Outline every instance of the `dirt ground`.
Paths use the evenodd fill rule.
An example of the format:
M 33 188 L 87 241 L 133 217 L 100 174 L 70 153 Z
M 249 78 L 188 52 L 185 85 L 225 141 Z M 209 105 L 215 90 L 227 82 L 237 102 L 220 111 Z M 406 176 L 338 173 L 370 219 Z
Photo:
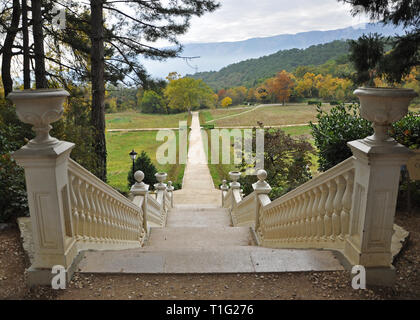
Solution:
M 11 228 L 0 233 L 0 299 L 123 299 L 127 300 L 132 299 L 156 300 L 161 299 L 201 300 L 212 299 L 220 300 L 229 299 L 260 299 L 265 300 L 288 299 L 375 299 L 420 299 L 420 212 L 411 215 L 397 214 L 396 222 L 410 232 L 410 238 L 407 245 L 397 258 L 395 264 L 397 271 L 397 284 L 392 288 L 371 287 L 366 290 L 353 290 L 351 286 L 350 274 L 346 271 L 332 272 L 308 272 L 286 273 L 247 274 L 197 275 L 108 275 L 76 274 L 66 290 L 57 291 L 47 287 L 28 288 L 25 284 L 24 277 L 24 270 L 29 264 L 21 246 L 18 228 Z

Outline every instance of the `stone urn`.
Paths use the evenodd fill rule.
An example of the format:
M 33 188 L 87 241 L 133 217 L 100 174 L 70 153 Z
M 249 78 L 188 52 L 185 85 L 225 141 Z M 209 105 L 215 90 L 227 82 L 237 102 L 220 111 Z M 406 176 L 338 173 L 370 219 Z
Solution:
M 236 181 L 238 181 L 241 175 L 241 173 L 237 171 L 231 171 L 230 173 L 229 171 L 229 176 L 232 182 L 230 183 L 230 187 L 233 188 L 238 188 L 240 187 L 240 183 Z
M 63 103 L 69 95 L 69 93 L 63 89 L 40 89 L 36 90 L 31 90 L 13 91 L 6 97 L 9 99 L 15 104 L 18 117 L 22 122 L 33 125 L 33 130 L 36 134 L 36 137 L 29 142 L 26 147 L 33 149 L 45 149 L 59 143 L 58 140 L 50 136 L 49 131 L 53 128 L 50 124 L 59 120 L 63 114 Z
M 156 179 L 158 182 L 155 186 L 156 189 L 166 189 L 166 185 L 164 183 L 167 177 L 167 173 L 163 172 L 159 172 L 155 174 Z
M 364 139 L 364 142 L 371 145 L 396 144 L 396 141 L 388 135 L 388 130 L 391 124 L 401 119 L 407 114 L 410 101 L 418 95 L 414 90 L 410 89 L 382 88 L 367 88 L 363 87 L 355 90 L 354 93 L 360 100 L 361 109 L 361 115 L 363 118 L 373 122 L 374 134 Z

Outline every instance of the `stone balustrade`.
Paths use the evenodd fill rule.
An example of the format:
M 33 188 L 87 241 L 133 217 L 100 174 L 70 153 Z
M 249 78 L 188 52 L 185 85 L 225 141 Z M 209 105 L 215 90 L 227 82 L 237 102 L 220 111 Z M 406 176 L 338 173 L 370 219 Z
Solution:
M 269 247 L 276 247 L 329 248 L 337 248 L 344 249 L 344 241 L 349 232 L 349 226 L 354 176 L 354 159 L 350 158 L 283 196 L 264 206 L 260 215 L 259 228 L 257 232 L 261 245 Z
M 275 248 L 311 248 L 334 249 L 340 251 L 351 265 L 361 265 L 366 269 L 367 284 L 390 285 L 395 281 L 395 270 L 392 265 L 391 243 L 394 230 L 393 225 L 397 199 L 401 166 L 406 164 L 412 152 L 388 136 L 388 129 L 392 123 L 402 118 L 407 112 L 410 101 L 417 95 L 413 90 L 407 89 L 375 88 L 360 88 L 355 91 L 361 102 L 361 116 L 373 123 L 374 135 L 348 143 L 353 156 L 297 188 L 273 201 L 268 198 L 269 187 L 265 180 L 266 174 L 263 170 L 259 171 L 259 181 L 253 185 L 255 191 L 242 200 L 237 172 L 231 173 L 232 182 L 228 191 L 225 185 L 222 189 L 223 205 L 230 211 L 234 225 L 250 225 L 253 229 L 259 245 Z
M 142 208 L 145 216 L 146 226 L 146 230 L 148 230 L 152 227 L 164 227 L 166 224 L 167 213 L 169 209 L 173 207 L 173 192 L 172 181 L 167 186 L 164 182 L 166 178 L 166 173 L 157 173 L 158 183 L 155 185 L 156 193 L 155 197 L 149 193 L 149 185 L 147 185 L 143 182 L 144 174 L 142 171 L 137 171 L 135 174 L 136 183 L 132 186 L 131 191 L 133 198 L 133 202 Z
M 69 166 L 68 173 L 70 202 L 72 210 L 71 215 L 71 223 L 73 230 L 70 235 L 75 237 L 78 242 L 79 249 L 102 249 L 139 247 L 143 243 L 145 236 L 145 230 L 143 227 L 143 215 L 142 208 L 137 206 L 84 168 L 71 159 L 69 159 Z M 68 226 L 66 230 L 71 229 Z
M 60 119 L 63 113 L 63 104 L 68 94 L 64 89 L 48 89 L 46 90 L 27 90 L 12 92 L 8 97 L 16 104 L 16 110 L 20 120 L 33 125 L 37 136 L 19 150 L 13 153 L 13 157 L 25 170 L 25 174 L 34 246 L 34 262 L 28 270 L 28 283 L 32 285 L 37 284 L 51 284 L 51 268 L 60 264 L 66 271 L 67 280 L 71 278 L 78 260 L 79 252 L 83 250 L 110 250 L 136 248 L 143 246 L 150 226 L 165 226 L 167 210 L 172 206 L 172 188 L 165 185 L 166 173 L 157 174 L 156 199 L 148 193 L 148 187 L 142 182 L 144 174 L 137 171 L 135 177 L 137 182 L 132 188 L 133 197 L 131 201 L 71 159 L 70 154 L 75 144 L 68 142 L 60 141 L 50 136 L 51 123 Z

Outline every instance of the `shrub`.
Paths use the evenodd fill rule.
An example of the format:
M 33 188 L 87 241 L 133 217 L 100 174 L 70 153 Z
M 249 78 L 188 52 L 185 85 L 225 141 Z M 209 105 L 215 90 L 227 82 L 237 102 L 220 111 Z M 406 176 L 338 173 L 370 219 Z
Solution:
M 328 103 L 332 106 L 333 106 L 341 104 L 341 102 L 339 101 L 333 100 Z
M 163 113 L 163 114 L 167 113 L 167 110 L 163 97 L 151 90 L 146 90 L 148 91 L 145 91 L 140 105 L 141 111 L 144 113 Z
M 145 151 L 142 151 L 138 156 L 135 161 L 134 168 L 134 172 L 139 170 L 143 171 L 145 176 L 143 182 L 149 185 L 151 190 L 157 181 L 155 175 L 157 172 L 157 170 L 150 158 Z M 131 169 L 129 173 L 127 178 L 128 180 L 128 184 L 129 190 L 135 182 L 133 175 L 133 166 L 131 166 Z
M 4 222 L 13 221 L 16 217 L 29 215 L 29 213 L 26 195 L 26 188 L 23 168 L 19 167 L 11 157 L 11 153 L 21 147 L 24 143 L 23 136 L 27 130 L 27 125 L 24 129 L 19 125 L 12 106 L 2 100 L 0 103 L 0 194 L 0 222 Z
M 214 127 L 214 124 L 203 124 L 201 127 L 205 130 L 209 130 L 214 129 L 215 125 Z
M 369 121 L 359 117 L 359 106 L 355 104 L 349 105 L 345 105 L 341 104 L 336 106 L 331 109 L 330 113 L 324 112 L 320 106 L 317 107 L 317 116 L 318 124 L 314 124 L 310 121 L 310 125 L 319 156 L 318 161 L 320 170 L 324 172 L 352 155 L 351 151 L 347 144 L 348 141 L 360 139 L 372 134 L 373 130 Z
M 308 103 L 308 105 L 320 105 L 321 107 L 322 103 L 321 101 L 314 100 L 310 100 L 306 103 Z
M 270 129 L 265 131 L 264 136 L 264 168 L 267 172 L 267 181 L 272 188 L 270 195 L 272 199 L 276 198 L 286 193 L 307 181 L 311 178 L 310 168 L 311 162 L 311 155 L 315 151 L 309 142 L 305 141 L 303 137 L 293 138 L 280 129 Z M 249 194 L 253 191 L 252 184 L 256 182 L 256 176 L 250 176 L 241 177 L 240 182 L 243 188 L 245 194 Z M 245 172 L 247 166 L 244 161 L 239 170 Z M 255 132 L 253 138 L 253 145 L 255 145 Z
M 364 138 L 372 134 L 373 130 L 370 122 L 360 117 L 358 104 L 348 105 L 349 106 L 341 105 L 334 106 L 329 113 L 324 112 L 320 107 L 317 108 L 318 114 L 317 113 L 318 124 L 309 123 L 312 130 L 312 134 L 315 140 L 315 144 L 318 149 L 319 161 L 319 170 L 325 171 L 353 155 L 346 142 Z M 393 137 L 400 143 L 411 149 L 420 149 L 420 114 L 415 114 L 410 112 L 407 116 L 392 125 L 389 133 Z M 399 202 L 406 200 L 410 205 L 420 206 L 420 182 L 409 181 L 406 177 L 400 185 Z

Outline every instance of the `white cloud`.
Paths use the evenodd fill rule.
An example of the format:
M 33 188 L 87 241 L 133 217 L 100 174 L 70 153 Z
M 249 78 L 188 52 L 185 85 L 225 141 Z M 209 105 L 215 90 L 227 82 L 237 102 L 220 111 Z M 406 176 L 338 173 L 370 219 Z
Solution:
M 222 7 L 212 13 L 208 13 L 201 17 L 194 17 L 191 21 L 191 26 L 188 32 L 179 38 L 182 43 L 236 41 L 257 37 L 263 37 L 288 33 L 292 34 L 314 30 L 328 30 L 351 26 L 369 21 L 368 17 L 351 17 L 350 6 L 336 0 L 220 0 Z M 168 44 L 160 42 L 159 47 Z

